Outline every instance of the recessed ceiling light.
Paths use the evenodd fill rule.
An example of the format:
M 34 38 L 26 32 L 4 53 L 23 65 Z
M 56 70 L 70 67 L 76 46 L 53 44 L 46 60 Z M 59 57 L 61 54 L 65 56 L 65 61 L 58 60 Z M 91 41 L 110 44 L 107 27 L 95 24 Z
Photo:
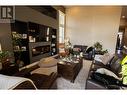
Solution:
M 123 18 L 125 18 L 124 14 L 122 17 Z

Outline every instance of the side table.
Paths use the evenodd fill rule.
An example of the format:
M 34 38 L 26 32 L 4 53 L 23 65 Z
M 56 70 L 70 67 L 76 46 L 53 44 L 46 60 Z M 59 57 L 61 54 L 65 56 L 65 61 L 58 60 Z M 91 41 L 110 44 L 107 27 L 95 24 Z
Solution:
M 18 67 L 14 65 L 10 65 L 8 66 L 5 68 L 4 68 L 1 70 L 0 71 L 1 74 L 7 75 L 11 76 L 17 72 L 18 72 Z

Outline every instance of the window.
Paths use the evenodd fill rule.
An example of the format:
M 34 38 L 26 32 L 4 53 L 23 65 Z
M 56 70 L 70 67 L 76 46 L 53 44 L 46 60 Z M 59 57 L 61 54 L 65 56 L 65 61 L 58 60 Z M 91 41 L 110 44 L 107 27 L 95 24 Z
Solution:
M 63 12 L 59 11 L 59 43 L 64 43 L 64 38 L 65 32 L 64 34 L 65 31 L 65 27 L 64 29 L 65 25 L 65 14 Z

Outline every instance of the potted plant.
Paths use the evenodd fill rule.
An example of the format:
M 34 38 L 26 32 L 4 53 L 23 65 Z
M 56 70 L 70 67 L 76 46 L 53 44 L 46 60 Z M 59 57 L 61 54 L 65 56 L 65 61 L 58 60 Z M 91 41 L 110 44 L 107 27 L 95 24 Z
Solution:
M 14 58 L 11 52 L 7 51 L 1 51 L 0 54 L 0 62 L 3 68 L 13 63 L 14 63 Z
M 0 62 L 3 63 L 7 62 L 9 57 L 9 52 L 7 51 L 4 51 L 0 52 Z
M 17 65 L 20 67 L 21 67 L 25 64 L 24 63 L 21 59 L 22 52 L 21 45 L 22 47 L 22 43 L 21 40 L 22 42 L 21 38 L 22 40 L 22 35 L 16 32 L 12 32 L 12 39 L 14 50 L 14 52 L 16 52 L 15 60 Z
M 102 45 L 98 42 L 97 41 L 94 45 L 96 51 L 101 51 L 102 49 Z
M 13 41 L 14 50 L 20 50 L 21 42 L 21 35 L 19 33 L 13 32 L 12 33 L 12 43 Z

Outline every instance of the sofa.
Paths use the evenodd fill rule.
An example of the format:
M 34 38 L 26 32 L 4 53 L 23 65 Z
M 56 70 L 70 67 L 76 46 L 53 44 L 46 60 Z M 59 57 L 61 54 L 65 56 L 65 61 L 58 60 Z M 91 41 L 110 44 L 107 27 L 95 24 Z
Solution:
M 54 58 L 54 55 L 53 57 L 43 58 L 41 60 L 26 66 L 20 69 L 19 72 L 16 73 L 11 76 L 7 76 L 7 75 L 0 74 L 0 88 L 3 89 L 57 89 L 56 78 L 57 80 L 57 59 Z
M 120 79 L 121 77 L 120 73 L 121 69 L 121 65 L 120 64 L 121 60 L 125 57 L 125 54 L 122 54 L 121 58 L 119 55 L 115 54 L 115 56 L 114 54 L 110 60 L 109 60 L 107 64 L 103 64 L 103 59 L 102 61 L 96 60 L 94 59 L 92 62 L 92 64 L 89 71 L 88 77 L 86 81 L 86 84 L 85 89 L 120 89 L 125 85 L 115 85 L 117 84 L 113 85 L 109 84 L 107 85 L 103 83 L 105 82 L 99 81 L 103 79 L 103 77 L 101 79 L 99 76 L 100 80 L 97 79 L 98 75 L 95 79 L 95 77 L 93 77 L 93 73 L 94 75 L 97 71 L 98 70 L 102 69 L 106 70 L 112 74 L 109 75 L 105 74 L 101 74 L 105 76 L 104 77 L 106 76 L 108 76 L 107 78 L 107 80 L 110 76 L 111 80 L 108 80 L 111 82 L 114 78 L 114 76 L 118 78 Z M 114 79 L 117 80 L 116 78 Z

